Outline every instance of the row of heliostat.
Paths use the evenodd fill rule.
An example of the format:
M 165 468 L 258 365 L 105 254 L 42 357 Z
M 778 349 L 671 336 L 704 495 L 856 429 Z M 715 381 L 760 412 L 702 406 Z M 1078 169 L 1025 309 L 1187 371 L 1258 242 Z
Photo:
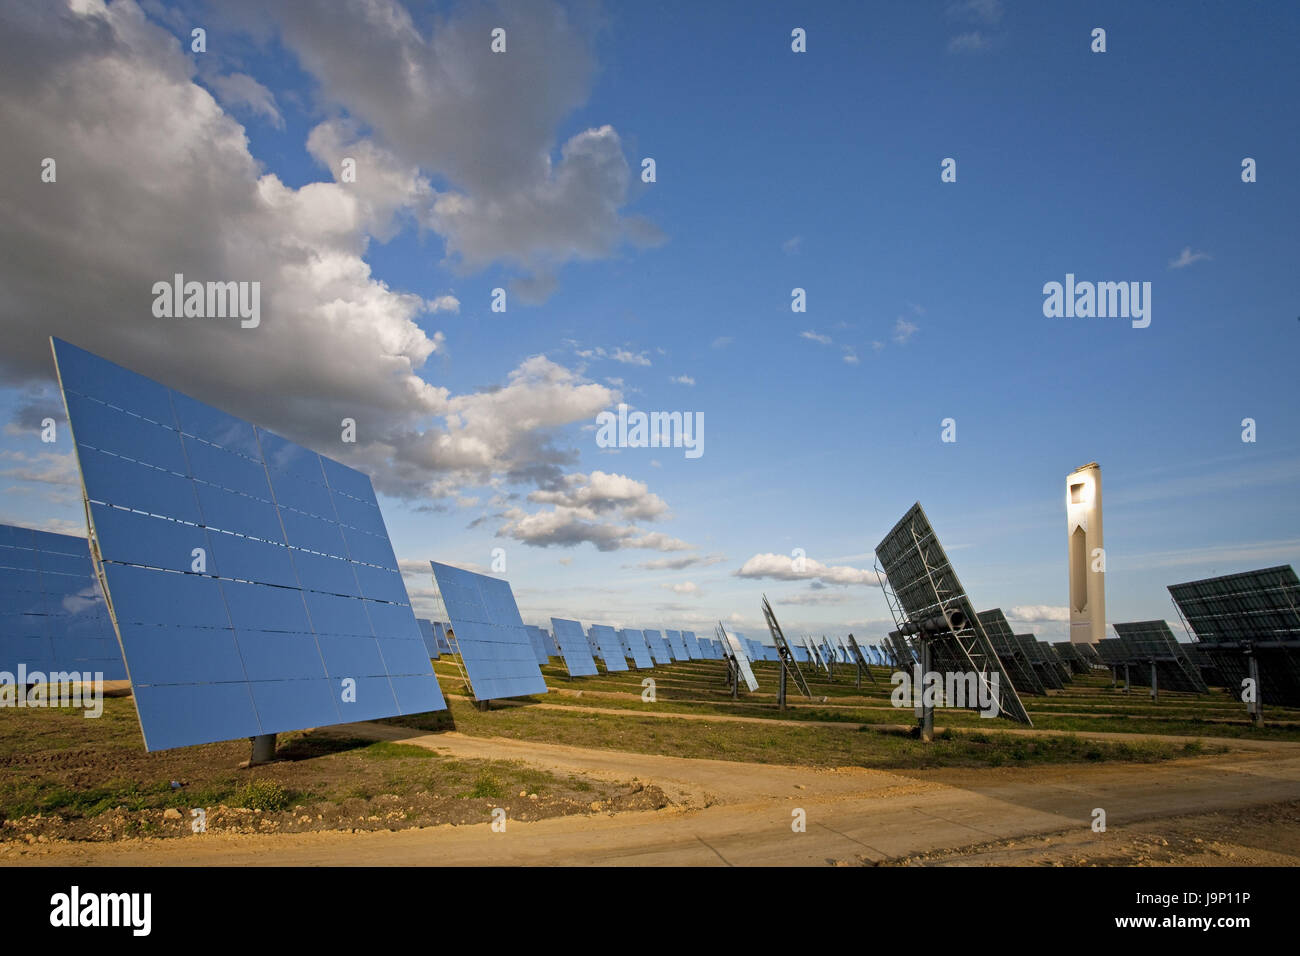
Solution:
M 61 340 L 50 340 L 86 499 L 90 548 L 83 539 L 16 528 L 0 532 L 0 663 L 130 680 L 146 747 L 150 751 L 446 708 L 425 640 L 439 641 L 432 623 L 426 635 L 415 616 L 368 476 Z M 432 566 L 466 672 L 478 700 L 546 692 L 536 653 L 506 581 L 438 564 Z M 606 631 L 596 625 L 593 639 L 606 662 L 624 652 L 641 666 L 689 657 L 697 646 L 701 659 L 722 654 L 714 642 L 677 632 Z M 560 626 L 556 641 L 578 647 Z
M 551 631 L 536 625 L 524 625 L 538 666 L 546 665 L 553 656 L 562 659 L 571 678 L 598 675 L 597 659 L 603 662 L 607 672 L 627 672 L 629 660 L 636 669 L 646 669 L 668 663 L 695 660 L 722 660 L 726 657 L 720 640 L 697 636 L 692 630 L 619 629 L 606 625 L 589 625 L 585 630 L 580 621 L 551 617 Z M 857 662 L 848 643 L 841 637 L 818 641 L 804 636 L 790 648 L 798 663 L 814 662 L 823 669 L 836 664 L 852 666 Z M 431 658 L 454 652 L 455 631 L 450 624 L 418 619 Z M 750 639 L 738 632 L 732 632 L 747 662 L 775 662 L 779 660 L 776 648 Z M 870 645 L 861 645 L 865 664 L 890 667 L 893 662 L 880 648 Z M 435 564 L 435 576 L 440 588 L 446 575 L 471 573 Z
M 552 657 L 561 657 L 571 678 L 600 674 L 597 659 L 604 664 L 606 672 L 627 672 L 629 668 L 646 669 L 668 663 L 695 660 L 722 660 L 723 653 L 717 640 L 696 637 L 695 631 L 616 628 L 606 625 L 591 625 L 585 629 L 579 621 L 552 617 L 550 630 L 534 625 L 522 625 L 527 636 L 533 659 L 539 667 L 548 664 Z M 457 625 L 420 619 L 419 623 L 431 657 L 460 652 L 467 666 L 474 663 L 475 653 L 472 649 L 467 657 L 458 645 Z M 435 563 L 435 578 L 446 604 L 447 592 L 442 587 L 449 579 L 460 576 L 462 581 L 483 576 Z M 462 605 L 448 616 L 460 616 L 459 633 L 473 634 L 481 626 Z M 453 592 L 452 603 L 463 597 L 463 591 Z

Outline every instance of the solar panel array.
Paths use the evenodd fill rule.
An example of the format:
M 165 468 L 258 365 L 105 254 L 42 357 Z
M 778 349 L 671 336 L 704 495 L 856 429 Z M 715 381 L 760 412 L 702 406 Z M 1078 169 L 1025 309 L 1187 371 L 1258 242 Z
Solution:
M 1094 646 L 1102 662 L 1108 666 L 1112 667 L 1126 663 L 1129 659 L 1129 650 L 1121 639 L 1109 638 L 1100 641 Z
M 1119 646 L 1118 650 L 1112 649 L 1111 653 L 1120 655 L 1122 663 L 1128 665 L 1127 672 L 1129 682 L 1134 685 L 1150 686 L 1151 682 L 1150 668 L 1153 660 L 1143 653 L 1142 647 L 1130 637 L 1121 634 L 1116 640 Z M 1160 680 L 1162 687 L 1165 682 Z
M 1196 667 L 1207 686 L 1225 686 L 1229 683 L 1219 663 L 1207 648 L 1209 646 L 1196 643 L 1180 643 L 1179 647 L 1183 650 L 1191 664 Z M 1240 686 L 1235 682 L 1233 686 Z
M 1032 634 L 1013 635 L 1016 642 L 1024 657 L 1028 661 L 1040 683 L 1046 688 L 1053 689 L 1063 689 L 1064 685 L 1055 662 L 1046 657 L 1038 641 Z
M 445 708 L 368 476 L 62 341 L 51 340 L 111 609 L 130 677 L 147 749 L 154 750 Z
M 853 662 L 861 666 L 867 670 L 872 662 L 866 651 L 857 643 L 855 638 L 850 634 L 847 639 L 848 648 L 853 659 Z
M 717 638 L 723 649 L 723 654 L 735 663 L 741 677 L 750 691 L 756 691 L 759 685 L 753 673 L 748 656 L 740 640 L 728 632 L 718 623 L 716 630 Z
M 628 670 L 627 661 L 623 644 L 614 628 L 606 625 L 590 625 L 588 638 L 595 641 L 600 655 L 605 664 L 607 672 L 624 672 Z
M 661 665 L 671 663 L 673 659 L 672 653 L 659 630 L 645 629 L 641 632 L 650 650 L 655 663 Z
M 549 663 L 549 637 L 541 626 L 531 625 L 525 625 L 533 651 L 539 666 L 544 666 Z
M 694 632 L 689 630 L 683 630 L 681 633 L 683 642 L 685 645 L 690 659 L 704 659 L 704 653 Z
M 832 664 L 840 663 L 839 657 L 828 641 L 823 637 L 819 647 L 824 659 Z
M 1032 662 L 1016 639 L 1001 609 L 995 608 L 978 613 L 979 620 L 1002 664 L 1020 692 L 1037 695 L 1045 695 L 1046 691 L 1033 666 Z
M 794 680 L 797 687 L 805 697 L 812 697 L 805 679 L 798 665 L 797 660 L 789 643 L 786 639 L 768 600 L 764 594 L 761 604 L 761 609 L 768 625 L 770 634 L 773 639 L 778 659 L 787 672 Z
M 898 632 L 891 632 L 885 639 L 884 644 L 890 654 L 891 659 L 890 663 L 894 668 L 909 670 L 919 663 L 913 652 L 911 647 L 906 638 Z
M 829 642 L 824 636 L 818 646 L 818 648 L 824 660 L 833 665 L 841 664 L 839 655 Z
M 895 654 L 895 658 L 899 665 L 906 668 L 910 668 L 920 663 L 910 644 L 904 636 L 894 633 L 892 646 Z
M 570 677 L 590 676 L 598 674 L 598 669 L 593 658 L 581 624 L 577 621 L 552 617 L 551 620 L 553 633 L 560 647 L 561 654 L 566 664 Z M 627 670 L 624 662 L 622 669 Z
M 1057 673 L 1060 680 L 1064 683 L 1073 682 L 1073 672 L 1051 643 L 1037 639 L 1038 652 L 1043 660 L 1051 665 Z
M 426 650 L 431 659 L 435 659 L 439 658 L 441 653 L 433 624 L 433 622 L 427 619 L 417 619 L 417 623 L 424 641 Z
M 436 648 L 440 654 L 450 654 L 454 652 L 447 635 L 447 625 L 439 621 L 434 621 L 432 624 Z
M 523 623 L 509 583 L 501 579 L 431 561 L 436 583 L 457 639 L 462 662 L 477 701 L 548 693 L 528 632 Z
M 825 670 L 825 664 L 816 646 L 808 635 L 803 635 L 800 640 L 801 644 L 809 658 L 809 662 L 815 667 Z
M 888 636 L 879 644 L 888 655 L 889 666 L 894 667 L 894 669 L 904 666 L 904 658 L 898 657 L 898 648 L 894 645 L 892 636 Z
M 1300 707 L 1300 582 L 1291 566 L 1279 566 L 1175 585 L 1169 589 L 1178 608 L 1213 665 L 1214 676 L 1235 692 L 1249 675 L 1252 656 L 1258 666 L 1258 698 L 1261 703 Z
M 1077 645 L 1069 641 L 1054 642 L 1054 647 L 1060 657 L 1071 669 L 1074 674 L 1079 675 L 1086 674 L 1091 671 L 1091 661 L 1079 650 L 1079 646 L 1091 646 L 1089 645 Z
M 902 611 L 913 624 L 919 624 L 945 612 L 960 612 L 965 622 L 932 641 L 940 669 L 959 673 L 974 672 L 991 692 L 993 674 L 998 674 L 998 715 L 1028 724 L 1032 723 L 1010 677 L 1005 673 L 944 550 L 920 505 L 916 502 L 875 549 L 894 597 Z
M 1101 664 L 1101 658 L 1095 645 L 1090 643 L 1079 643 L 1073 645 L 1077 653 L 1088 663 L 1092 665 Z
M 1291 567 L 1285 565 L 1169 586 L 1169 591 L 1184 618 L 1201 643 L 1300 641 L 1300 581 Z
M 618 632 L 625 651 L 632 659 L 637 669 L 652 669 L 655 665 L 650 654 L 650 648 L 641 630 L 637 629 L 624 629 Z
M 1144 663 L 1154 662 L 1157 668 L 1156 678 L 1160 686 L 1169 690 L 1193 693 L 1206 693 L 1208 689 L 1198 669 L 1182 650 L 1168 624 L 1162 620 L 1140 622 L 1114 623 L 1114 628 L 1128 649 L 1132 660 Z M 1141 680 L 1134 674 L 1134 683 L 1149 684 L 1149 671 Z
M 51 672 L 101 673 L 104 680 L 125 680 L 127 673 L 102 590 L 94 573 L 87 539 L 6 525 L 0 525 L 0 668 L 16 675 L 20 664 L 49 678 Z
M 676 660 L 681 661 L 690 660 L 690 655 L 689 650 L 683 639 L 682 632 L 675 630 L 665 630 L 665 637 L 670 648 Z

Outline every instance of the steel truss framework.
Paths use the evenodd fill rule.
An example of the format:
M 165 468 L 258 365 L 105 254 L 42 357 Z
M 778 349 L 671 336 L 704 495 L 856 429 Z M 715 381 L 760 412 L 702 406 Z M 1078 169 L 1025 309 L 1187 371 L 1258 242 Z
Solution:
M 1143 664 L 1133 675 L 1133 684 L 1149 686 L 1151 681 L 1150 665 L 1154 664 L 1159 687 L 1173 691 L 1193 693 L 1207 693 L 1208 688 L 1198 668 L 1181 648 L 1167 623 L 1161 620 L 1139 622 L 1117 623 L 1113 626 L 1124 646 L 1130 663 Z
M 893 593 L 887 600 L 892 611 L 899 608 L 906 616 L 895 618 L 899 631 L 913 630 L 942 617 L 942 632 L 932 643 L 935 664 L 941 669 L 975 674 L 985 694 L 994 694 L 994 677 L 999 716 L 1029 725 L 1033 725 L 1013 684 L 994 650 L 921 505 L 916 502 L 874 550 Z
M 910 670 L 918 661 L 905 637 L 898 630 L 887 635 L 883 643 L 891 658 L 891 666 L 897 669 Z M 895 619 L 900 621 L 901 617 Z
M 1063 689 L 1066 680 L 1072 679 L 1056 655 L 1045 642 L 1039 642 L 1033 634 L 1022 634 L 1013 636 L 1034 668 L 1044 686 L 1056 689 Z
M 873 684 L 877 682 L 870 668 L 870 661 L 864 651 L 858 644 L 854 636 L 850 633 L 846 640 L 847 645 L 857 663 L 869 677 Z
M 793 677 L 796 684 L 803 695 L 808 698 L 812 697 L 811 693 L 797 662 L 776 618 L 768 600 L 764 594 L 761 607 L 775 645 L 779 662 L 789 675 Z
M 1070 683 L 1073 679 L 1073 670 L 1065 660 L 1049 642 L 1039 640 L 1037 642 L 1044 659 L 1050 662 L 1057 672 L 1063 682 Z
M 1236 689 L 1250 676 L 1252 658 L 1258 668 L 1260 703 L 1300 707 L 1300 581 L 1292 567 L 1284 565 L 1169 586 L 1169 590 L 1181 618 L 1228 687 Z
M 1091 662 L 1080 650 L 1081 645 L 1076 645 L 1068 641 L 1054 642 L 1053 646 L 1058 655 L 1062 660 L 1072 671 L 1076 675 L 1081 675 L 1089 673 L 1091 669 Z
M 757 691 L 759 686 L 754 674 L 748 657 L 741 643 L 725 629 L 721 622 L 718 622 L 715 629 L 716 638 L 722 650 L 723 655 L 735 669 L 737 678 L 744 680 L 750 692 Z
M 1002 664 L 1010 674 L 1016 686 L 1021 692 L 1042 696 L 1046 694 L 1046 690 L 1035 669 L 1032 661 L 1014 635 L 1001 609 L 996 608 L 977 613 L 977 616 Z

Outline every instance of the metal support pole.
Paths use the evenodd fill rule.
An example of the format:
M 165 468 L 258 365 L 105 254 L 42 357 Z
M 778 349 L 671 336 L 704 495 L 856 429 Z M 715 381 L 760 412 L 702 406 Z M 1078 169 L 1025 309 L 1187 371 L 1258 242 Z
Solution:
M 269 762 L 275 759 L 276 745 L 276 734 L 265 734 L 251 737 L 251 755 L 249 763 L 250 766 Z
M 933 723 L 934 715 L 932 702 L 927 702 L 925 698 L 925 692 L 923 687 L 922 692 L 922 714 L 920 730 L 920 739 L 925 742 L 933 741 L 934 733 Z M 921 640 L 922 650 L 922 678 L 923 684 L 931 668 L 931 640 L 924 636 Z
M 1127 661 L 1124 665 L 1126 674 L 1124 693 L 1128 694 L 1131 688 L 1130 665 Z
M 857 661 L 856 689 L 861 690 L 862 670 L 862 665 L 860 661 Z
M 1262 702 L 1262 690 L 1257 656 L 1252 650 L 1247 653 L 1248 671 L 1254 690 L 1254 701 L 1248 705 L 1248 712 L 1252 715 L 1255 726 L 1262 728 L 1264 724 Z
M 784 711 L 786 709 L 787 671 L 787 665 L 782 660 L 780 668 L 778 694 L 778 700 L 779 710 Z
M 1158 701 L 1158 687 L 1157 666 L 1154 660 L 1150 663 L 1151 671 L 1151 686 L 1150 695 L 1153 701 Z

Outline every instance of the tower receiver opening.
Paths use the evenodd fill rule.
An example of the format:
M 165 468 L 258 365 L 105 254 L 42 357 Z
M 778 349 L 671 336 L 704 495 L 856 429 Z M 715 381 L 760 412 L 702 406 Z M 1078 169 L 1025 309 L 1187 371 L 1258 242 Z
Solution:
M 1070 598 L 1073 611 L 1082 612 L 1086 607 L 1088 598 L 1087 579 L 1087 547 L 1086 534 L 1082 527 L 1077 527 L 1072 534 L 1070 545 L 1071 550 L 1070 571 L 1071 576 L 1070 587 Z

